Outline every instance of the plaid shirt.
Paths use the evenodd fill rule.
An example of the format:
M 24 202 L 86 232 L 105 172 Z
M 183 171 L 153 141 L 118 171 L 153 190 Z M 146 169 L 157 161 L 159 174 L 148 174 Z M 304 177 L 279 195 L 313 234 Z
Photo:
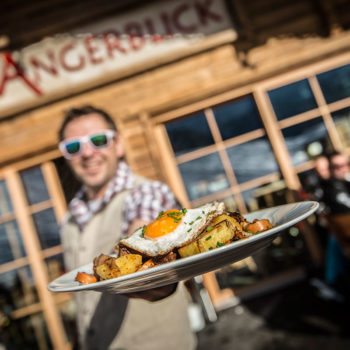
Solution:
M 91 220 L 94 215 L 105 207 L 115 195 L 125 190 L 132 190 L 125 198 L 124 206 L 122 215 L 123 221 L 121 224 L 122 236 L 127 236 L 129 225 L 136 219 L 140 219 L 149 222 L 155 219 L 158 215 L 160 211 L 180 207 L 169 187 L 162 182 L 149 180 L 137 186 L 134 185 L 134 176 L 130 169 L 125 162 L 120 161 L 117 168 L 115 176 L 111 180 L 105 193 L 103 198 L 94 200 L 86 201 L 84 185 L 69 204 L 69 210 L 82 232 L 87 223 Z

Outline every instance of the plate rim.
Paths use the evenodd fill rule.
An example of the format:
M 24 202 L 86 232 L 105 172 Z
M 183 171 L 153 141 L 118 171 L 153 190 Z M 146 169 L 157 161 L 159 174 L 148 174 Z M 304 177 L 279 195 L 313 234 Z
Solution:
M 303 205 L 309 205 L 310 207 L 302 214 L 282 224 L 253 236 L 233 242 L 213 250 L 194 255 L 157 266 L 153 268 L 114 278 L 89 284 L 77 284 L 69 286 L 60 285 L 59 281 L 69 274 L 77 273 L 78 271 L 91 270 L 92 262 L 89 263 L 67 272 L 53 280 L 48 285 L 48 290 L 52 292 L 73 292 L 93 290 L 97 291 L 102 288 L 109 285 L 114 285 L 116 286 L 129 280 L 136 280 L 140 277 L 145 277 L 156 274 L 158 272 L 164 272 L 163 270 L 175 269 L 181 266 L 204 260 L 209 257 L 214 257 L 221 254 L 255 242 L 272 236 L 281 231 L 306 218 L 316 211 L 319 206 L 319 203 L 315 201 L 299 201 L 297 202 L 284 204 L 255 211 L 243 214 L 244 217 L 253 215 L 254 216 L 267 211 L 278 210 L 283 207 Z

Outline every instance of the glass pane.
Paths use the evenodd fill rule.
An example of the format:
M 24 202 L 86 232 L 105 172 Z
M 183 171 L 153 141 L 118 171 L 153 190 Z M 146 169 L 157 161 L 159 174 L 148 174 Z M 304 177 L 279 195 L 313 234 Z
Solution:
M 203 112 L 170 122 L 165 124 L 168 135 L 173 149 L 176 156 L 207 146 L 212 145 L 214 141 L 208 125 L 207 121 Z
M 233 196 L 229 196 L 231 197 L 224 198 L 222 201 L 224 202 L 227 209 L 228 210 L 232 212 L 238 211 L 238 207 L 235 200 Z
M 0 216 L 7 213 L 11 213 L 13 210 L 6 184 L 7 183 L 3 180 L 0 180 Z
M 249 132 L 263 127 L 260 118 L 255 102 L 252 96 L 246 96 L 238 100 L 233 101 L 214 107 L 213 109 L 222 137 L 223 140 Z
M 49 349 L 53 349 L 53 346 L 50 340 L 46 322 L 42 313 L 16 319 L 11 319 L 11 315 L 4 315 L 9 319 L 6 323 L 5 330 L 1 339 L 5 349 L 24 349 L 28 350 Z
M 322 119 L 318 118 L 281 130 L 285 138 L 287 146 L 291 156 L 293 164 L 296 165 L 303 163 L 307 161 L 311 158 L 308 152 L 309 146 L 312 144 L 319 143 L 323 149 L 327 149 L 330 142 L 327 132 Z
M 23 257 L 26 255 L 19 229 L 15 221 L 11 221 L 6 223 L 0 224 L 0 264 L 9 262 L 16 259 Z
M 350 97 L 350 65 L 346 65 L 317 75 L 317 77 L 327 103 L 330 103 L 345 98 Z
M 36 167 L 28 169 L 21 172 L 21 176 L 27 196 L 29 203 L 32 204 L 38 203 L 49 199 L 49 195 L 45 183 L 40 167 Z
M 302 113 L 317 107 L 317 105 L 309 84 L 307 80 L 303 80 L 272 90 L 268 92 L 271 102 L 278 120 L 280 120 Z
M 335 125 L 342 141 L 344 147 L 350 147 L 350 108 L 347 108 L 336 112 L 332 114 Z
M 60 244 L 59 228 L 52 209 L 47 209 L 33 215 L 33 217 L 37 230 L 42 249 L 49 248 Z
M 186 187 L 189 198 L 192 200 L 229 188 L 229 183 L 226 176 L 222 163 L 218 154 L 214 153 L 179 165 L 179 169 Z
M 21 268 L 4 273 L 0 274 L 0 295 L 6 299 L 8 305 L 8 309 L 12 311 L 22 307 L 30 305 L 39 301 L 33 277 L 30 269 L 28 266 Z
M 63 256 L 62 254 L 57 254 L 59 255 L 52 256 L 46 259 L 45 260 L 49 277 L 48 277 L 50 281 L 51 281 L 57 278 L 62 275 L 65 271 L 64 267 Z
M 278 171 L 278 167 L 275 160 L 271 147 L 267 138 L 265 136 L 251 141 L 226 149 L 236 176 L 238 183 L 242 183 L 274 172 Z

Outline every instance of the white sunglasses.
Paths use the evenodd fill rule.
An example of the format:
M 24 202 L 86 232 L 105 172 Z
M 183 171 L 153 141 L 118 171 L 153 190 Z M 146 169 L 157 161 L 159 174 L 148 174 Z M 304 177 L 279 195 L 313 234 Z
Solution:
M 107 147 L 115 136 L 116 132 L 113 130 L 105 130 L 103 131 L 97 132 L 93 134 L 81 137 L 64 140 L 59 143 L 59 148 L 61 152 L 66 159 L 70 159 L 81 154 L 83 147 L 83 145 L 88 143 L 90 145 L 95 149 L 99 149 Z

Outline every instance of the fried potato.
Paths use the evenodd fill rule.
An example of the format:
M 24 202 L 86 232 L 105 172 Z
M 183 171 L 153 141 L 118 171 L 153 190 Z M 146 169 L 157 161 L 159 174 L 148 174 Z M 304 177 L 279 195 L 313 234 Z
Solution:
M 143 264 L 137 271 L 143 271 L 153 267 L 157 266 L 157 265 L 153 259 L 150 259 L 148 260 L 144 263 Z
M 197 254 L 201 253 L 200 252 L 198 244 L 198 242 L 197 240 L 184 246 L 178 249 L 178 252 L 181 258 L 187 257 L 190 256 Z
M 75 281 L 77 281 L 82 284 L 88 284 L 97 282 L 97 277 L 92 274 L 87 273 L 83 272 L 78 272 L 75 278 Z
M 123 255 L 118 258 L 116 258 L 114 262 L 117 267 L 119 270 L 121 275 L 129 274 L 135 272 L 141 267 L 142 263 L 142 256 L 138 254 L 126 254 L 128 255 Z
M 205 234 L 202 234 L 198 240 L 198 245 L 200 252 L 203 252 L 211 250 L 227 244 L 232 241 L 233 238 L 237 229 L 236 227 L 231 224 L 231 221 L 225 220 L 219 223 L 213 227 L 213 229 L 208 232 L 205 232 Z
M 99 276 L 101 280 L 111 279 L 112 278 L 118 277 L 122 274 L 117 266 L 113 266 L 113 264 L 104 263 L 95 267 L 95 273 Z
M 241 232 L 242 228 L 240 224 L 233 218 L 227 215 L 223 214 L 216 218 L 211 223 L 195 242 L 193 242 L 178 249 L 178 253 L 182 258 L 190 256 L 216 248 L 231 242 L 234 238 L 237 232 Z
M 244 230 L 243 229 L 240 223 L 233 217 L 226 214 L 222 214 L 213 219 L 210 225 L 210 226 L 214 226 L 225 220 L 230 222 L 231 223 L 233 227 L 235 227 L 240 231 Z

